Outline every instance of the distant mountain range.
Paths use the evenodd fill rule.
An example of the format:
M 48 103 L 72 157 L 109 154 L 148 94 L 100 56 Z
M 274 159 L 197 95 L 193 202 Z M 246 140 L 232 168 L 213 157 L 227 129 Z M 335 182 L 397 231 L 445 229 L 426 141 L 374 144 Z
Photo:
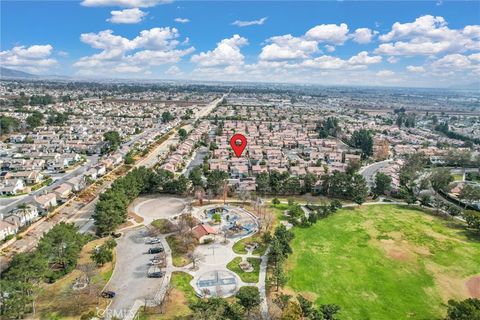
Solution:
M 27 78 L 29 79 L 38 78 L 38 76 L 25 72 L 17 70 L 0 67 L 0 77 L 3 78 Z

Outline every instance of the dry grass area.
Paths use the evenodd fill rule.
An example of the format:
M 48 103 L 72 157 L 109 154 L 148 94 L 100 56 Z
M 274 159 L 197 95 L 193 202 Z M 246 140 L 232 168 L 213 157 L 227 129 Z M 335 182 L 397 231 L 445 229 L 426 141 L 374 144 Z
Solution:
M 189 309 L 188 304 L 194 302 L 198 299 L 193 289 L 190 285 L 190 281 L 194 278 L 190 275 L 183 272 L 173 272 L 170 284 L 171 289 L 162 306 L 151 308 L 146 308 L 145 310 L 141 310 L 139 316 L 139 320 L 152 320 L 163 319 L 167 320 L 174 319 L 192 319 L 192 311 Z
M 108 305 L 109 301 L 100 297 L 100 293 L 111 276 L 115 262 L 108 263 L 101 267 L 96 267 L 90 258 L 90 254 L 95 247 L 102 244 L 107 239 L 97 239 L 86 244 L 81 253 L 77 268 L 67 275 L 52 284 L 43 284 L 37 302 L 37 313 L 43 319 L 77 319 L 82 315 L 92 312 L 96 312 L 96 308 L 104 308 Z M 72 287 L 77 278 L 85 277 L 87 274 L 91 282 L 86 288 L 81 290 L 73 290 Z

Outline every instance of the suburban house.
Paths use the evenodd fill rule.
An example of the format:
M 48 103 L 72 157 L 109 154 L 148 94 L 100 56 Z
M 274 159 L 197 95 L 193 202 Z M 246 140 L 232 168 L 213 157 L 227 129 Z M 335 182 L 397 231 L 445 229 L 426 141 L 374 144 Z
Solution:
M 35 201 L 41 209 L 46 210 L 51 209 L 49 208 L 57 206 L 57 198 L 55 194 L 56 193 L 47 193 L 47 194 L 39 196 L 36 196 L 34 199 Z
M 57 187 L 53 190 L 57 197 L 63 199 L 67 199 L 70 195 L 72 192 L 73 188 L 70 184 L 64 183 Z
M 0 220 L 0 241 L 3 240 L 10 235 L 13 235 L 17 233 L 18 231 L 18 227 L 10 223 L 3 220 Z
M 22 227 L 30 224 L 38 219 L 39 215 L 38 209 L 32 204 L 28 205 L 24 208 L 19 208 L 14 211 L 11 215 L 5 217 L 4 220 L 17 227 Z

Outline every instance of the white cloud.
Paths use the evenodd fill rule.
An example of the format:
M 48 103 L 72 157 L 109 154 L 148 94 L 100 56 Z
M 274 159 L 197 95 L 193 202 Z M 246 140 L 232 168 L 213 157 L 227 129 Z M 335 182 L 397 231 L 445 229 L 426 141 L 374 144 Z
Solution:
M 480 49 L 480 26 L 477 25 L 467 26 L 463 29 L 456 30 L 448 28 L 447 23 L 443 17 L 437 16 L 426 15 L 418 18 L 413 22 L 407 23 L 394 22 L 391 31 L 379 37 L 380 41 L 389 43 L 381 44 L 374 52 L 378 54 L 411 56 L 420 55 L 431 56 L 443 53 L 450 53 L 461 52 Z
M 438 60 L 434 61 L 431 65 L 436 69 L 449 69 L 453 71 L 458 71 L 470 68 L 474 66 L 474 62 L 478 62 L 478 54 L 471 55 L 473 59 L 470 58 L 464 55 L 458 54 L 451 54 L 445 56 Z
M 98 33 L 88 33 L 80 35 L 81 41 L 97 49 L 101 49 L 102 51 L 94 55 L 83 57 L 74 63 L 74 67 L 79 68 L 79 73 L 84 74 L 108 75 L 118 73 L 136 73 L 148 71 L 150 67 L 170 63 L 175 63 L 181 60 L 182 57 L 193 52 L 195 48 L 178 49 L 179 41 L 177 40 L 179 36 L 178 30 L 174 28 L 166 27 L 164 28 L 153 28 L 149 30 L 142 30 L 138 36 L 131 40 L 118 35 L 114 35 L 112 30 L 105 30 Z
M 126 9 L 118 11 L 114 10 L 115 11 L 111 11 L 111 18 L 107 19 L 107 21 L 112 23 L 119 24 L 135 24 L 141 22 L 143 19 L 148 13 L 144 12 L 141 10 L 137 8 L 134 8 L 130 9 Z
M 9 50 L 0 51 L 0 65 L 16 69 L 23 70 L 30 72 L 42 72 L 57 64 L 57 61 L 51 57 L 53 46 L 49 45 L 33 45 L 29 47 L 21 46 L 16 46 Z
M 369 56 L 367 51 L 363 51 L 350 58 L 348 61 L 351 65 L 363 65 L 376 64 L 381 62 L 383 57 L 379 56 Z
M 374 35 L 378 33 L 377 31 L 372 31 L 371 29 L 367 28 L 360 28 L 356 29 L 352 36 L 354 41 L 360 44 L 366 44 L 371 42 L 374 36 Z
M 239 27 L 243 27 L 255 25 L 263 25 L 267 19 L 267 17 L 263 17 L 257 20 L 248 21 L 244 21 L 236 20 L 231 24 Z
M 166 70 L 165 73 L 165 74 L 169 75 L 176 76 L 183 74 L 181 70 L 176 66 L 172 66 Z
M 389 63 L 393 64 L 398 62 L 399 60 L 400 59 L 394 56 L 390 56 L 387 60 Z
M 407 71 L 414 73 L 421 73 L 425 72 L 425 71 L 424 67 L 420 66 L 414 66 L 410 65 L 406 67 Z
M 267 41 L 272 43 L 263 47 L 259 57 L 262 60 L 279 60 L 302 59 L 307 58 L 313 53 L 318 52 L 318 45 L 316 41 L 311 40 L 307 40 L 301 37 L 294 37 L 289 34 L 288 35 L 278 36 L 273 37 L 267 40 Z
M 217 44 L 217 46 L 214 50 L 200 53 L 192 56 L 191 61 L 197 64 L 202 67 L 213 67 L 235 65 L 242 65 L 243 63 L 244 57 L 240 50 L 241 47 L 248 44 L 248 40 L 242 37 L 237 34 L 228 39 L 224 39 Z
M 344 43 L 348 39 L 347 35 L 349 30 L 347 24 L 341 23 L 340 25 L 332 24 L 326 24 L 318 25 L 312 28 L 306 32 L 305 37 L 310 40 L 314 40 L 318 42 L 325 42 L 333 44 L 340 45 Z
M 175 18 L 174 21 L 178 23 L 182 23 L 182 24 L 190 22 L 191 21 L 187 18 Z
M 166 27 L 162 28 L 153 28 L 149 30 L 145 30 L 141 31 L 139 36 L 132 40 L 132 43 L 134 43 L 135 47 L 139 47 L 152 50 L 169 50 L 174 48 L 178 45 L 180 41 L 176 40 L 179 36 L 179 31 L 175 28 Z
M 140 8 L 153 7 L 157 5 L 172 3 L 174 0 L 83 0 L 81 3 L 82 6 L 93 7 L 119 7 L 136 8 Z
M 69 55 L 68 52 L 60 50 L 57 54 L 62 57 L 67 57 Z
M 376 73 L 377 76 L 380 77 L 391 77 L 396 74 L 394 72 L 390 70 L 384 70 L 386 69 L 382 70 L 381 70 Z
M 328 52 L 333 52 L 335 51 L 335 47 L 331 45 L 326 45 L 324 46 L 325 48 Z
M 333 70 L 341 69 L 344 70 L 348 70 L 365 69 L 371 64 L 376 64 L 382 62 L 382 57 L 378 56 L 369 56 L 366 51 L 362 51 L 356 55 L 346 60 L 337 57 L 325 55 L 316 58 L 303 61 L 299 66 L 318 69 Z

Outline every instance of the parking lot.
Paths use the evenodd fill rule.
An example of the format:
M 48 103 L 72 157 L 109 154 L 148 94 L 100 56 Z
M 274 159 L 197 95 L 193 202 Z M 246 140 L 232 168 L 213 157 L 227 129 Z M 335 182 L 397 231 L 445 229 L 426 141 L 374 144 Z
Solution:
M 160 244 L 151 245 L 144 243 L 149 239 L 146 235 L 146 228 L 142 227 L 126 231 L 122 237 L 117 240 L 117 258 L 115 270 L 109 283 L 105 289 L 109 291 L 114 291 L 116 295 L 109 308 L 110 314 L 126 314 L 134 304 L 136 300 L 145 301 L 145 299 L 150 300 L 155 296 L 161 285 L 163 278 L 148 278 L 147 273 L 153 269 L 149 265 L 152 258 L 157 255 L 147 253 L 149 248 L 163 246 Z

